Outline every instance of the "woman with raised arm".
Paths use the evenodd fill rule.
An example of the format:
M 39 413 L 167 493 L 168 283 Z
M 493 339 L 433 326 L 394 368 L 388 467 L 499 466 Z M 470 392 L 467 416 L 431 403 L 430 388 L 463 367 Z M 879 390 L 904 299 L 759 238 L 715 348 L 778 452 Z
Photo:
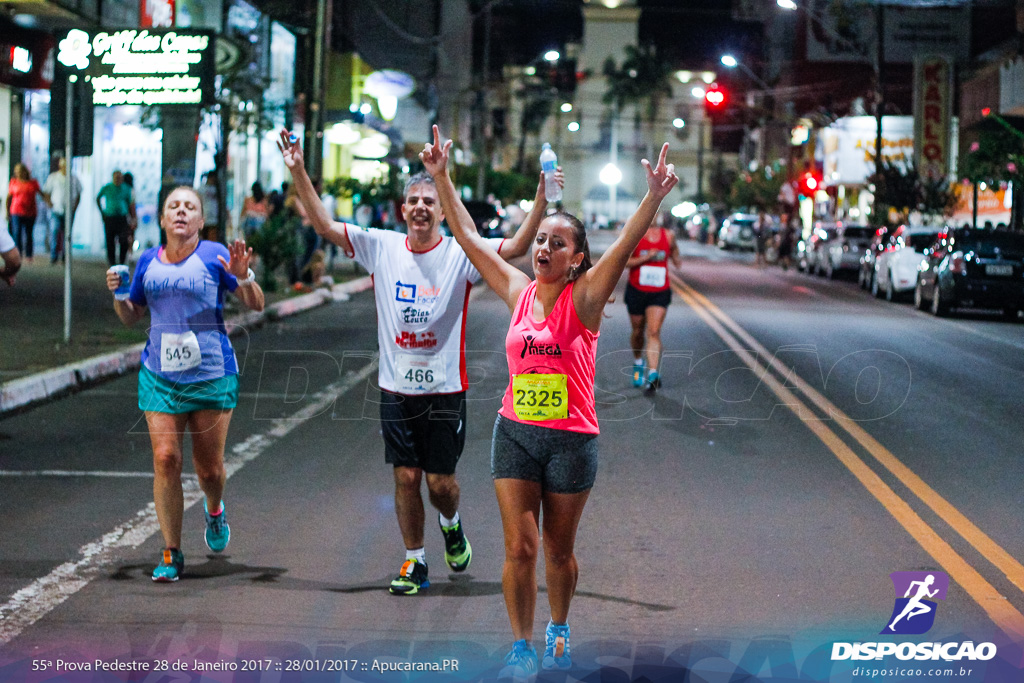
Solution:
M 223 552 L 231 538 L 223 500 L 226 477 L 224 453 L 229 423 L 238 398 L 238 364 L 223 322 L 224 292 L 231 292 L 249 309 L 259 311 L 264 308 L 264 295 L 249 266 L 252 252 L 241 239 L 226 247 L 198 237 L 205 221 L 202 200 L 193 188 L 181 185 L 168 194 L 161 209 L 160 226 L 167 236 L 166 246 L 148 248 L 139 258 L 127 298 L 117 297 L 121 278 L 115 270 L 107 270 L 106 284 L 114 296 L 114 310 L 126 327 L 135 324 L 149 312 L 151 319 L 147 343 L 142 353 L 138 395 L 139 407 L 145 414 L 153 451 L 155 507 L 165 546 L 151 579 L 157 582 L 177 582 L 185 569 L 181 546 L 184 502 L 181 478 L 184 434 L 191 433 L 192 459 L 200 488 L 204 493 L 205 542 L 212 552 Z
M 542 665 L 550 669 L 570 669 L 568 611 L 578 578 L 578 566 L 574 553 L 575 533 L 596 474 L 598 424 L 595 411 L 594 386 L 597 341 L 603 310 L 633 252 L 665 197 L 678 181 L 671 164 L 666 164 L 667 143 L 663 146 L 656 168 L 643 159 L 649 190 L 617 239 L 595 265 L 591 263 L 584 225 L 575 217 L 561 211 L 543 218 L 532 246 L 532 263 L 535 281 L 497 256 L 477 233 L 470 215 L 459 200 L 447 171 L 451 141 L 441 144 L 438 128 L 434 126 L 434 139 L 419 156 L 434 179 L 454 236 L 492 289 L 506 302 L 513 315 L 505 343 L 511 378 L 493 432 L 491 467 L 504 530 L 506 555 L 502 577 L 503 591 L 515 641 L 500 675 L 517 679 L 531 678 L 537 672 L 537 656 L 531 642 L 537 593 L 536 566 L 542 525 L 550 615 Z

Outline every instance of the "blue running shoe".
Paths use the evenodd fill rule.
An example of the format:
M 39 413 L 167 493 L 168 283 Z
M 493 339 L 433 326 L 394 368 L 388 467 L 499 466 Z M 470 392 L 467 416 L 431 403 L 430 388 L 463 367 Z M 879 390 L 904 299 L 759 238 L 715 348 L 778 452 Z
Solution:
M 537 653 L 533 646 L 527 640 L 523 639 L 515 642 L 512 649 L 504 659 L 504 666 L 499 672 L 498 681 L 510 681 L 514 683 L 530 683 L 536 679 L 537 673 Z
M 569 624 L 557 625 L 550 621 L 546 630 L 546 643 L 542 663 L 543 669 L 566 670 L 572 667 L 569 641 L 570 631 Z
M 183 554 L 179 549 L 173 548 L 165 548 L 162 553 L 162 560 L 153 571 L 152 578 L 153 582 L 173 582 L 178 581 L 183 572 L 184 560 Z
M 638 388 L 643 386 L 645 378 L 645 362 L 642 360 L 638 362 L 635 362 L 633 368 L 632 385 Z
M 652 370 L 648 374 L 647 378 L 643 385 L 644 391 L 649 394 L 655 393 L 661 386 L 661 382 L 659 374 L 656 370 Z
M 227 546 L 230 540 L 230 528 L 226 520 L 226 507 L 222 501 L 221 506 L 221 513 L 215 516 L 211 515 L 208 511 L 206 502 L 204 499 L 204 513 L 206 524 L 205 541 L 210 550 L 214 552 L 222 552 Z

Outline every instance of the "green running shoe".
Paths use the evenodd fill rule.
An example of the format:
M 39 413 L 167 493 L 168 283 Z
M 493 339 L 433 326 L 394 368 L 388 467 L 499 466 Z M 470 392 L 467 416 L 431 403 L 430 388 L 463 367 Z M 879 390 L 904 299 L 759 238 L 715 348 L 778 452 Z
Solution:
M 226 509 L 225 504 L 221 501 L 221 513 L 215 516 L 211 515 L 208 511 L 206 502 L 204 498 L 204 514 L 206 523 L 205 538 L 206 543 L 210 550 L 214 552 L 222 552 L 227 546 L 230 540 L 230 528 L 226 520 Z
M 445 542 L 445 559 L 450 568 L 456 572 L 462 572 L 469 566 L 472 556 L 472 548 L 462 529 L 461 519 L 454 526 L 448 527 L 441 524 L 441 529 Z
M 184 562 L 184 558 L 183 554 L 179 549 L 173 548 L 165 548 L 162 553 L 162 560 L 153 571 L 152 578 L 153 582 L 173 582 L 178 581 L 183 572 Z
M 524 639 L 515 642 L 512 649 L 504 659 L 504 666 L 499 672 L 498 681 L 510 681 L 514 683 L 529 683 L 537 679 L 537 652 L 528 641 Z
M 570 669 L 572 665 L 571 661 L 569 641 L 570 631 L 568 624 L 557 625 L 549 621 L 546 631 L 546 644 L 541 666 L 545 669 L 564 670 Z
M 392 595 L 413 595 L 430 586 L 427 565 L 414 559 L 407 559 L 402 566 L 399 575 L 391 582 L 389 590 Z

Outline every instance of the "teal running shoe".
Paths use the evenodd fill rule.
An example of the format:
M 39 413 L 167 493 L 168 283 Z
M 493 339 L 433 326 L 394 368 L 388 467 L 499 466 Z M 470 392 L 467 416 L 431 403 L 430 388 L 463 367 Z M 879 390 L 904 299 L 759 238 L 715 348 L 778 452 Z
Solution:
M 570 631 L 569 624 L 557 625 L 549 621 L 546 631 L 546 643 L 542 663 L 543 669 L 566 670 L 572 667 L 569 641 Z
M 214 552 L 222 552 L 227 546 L 230 540 L 230 528 L 226 520 L 226 507 L 222 501 L 221 506 L 221 513 L 215 516 L 211 515 L 208 511 L 207 505 L 204 498 L 204 513 L 206 524 L 205 541 L 209 549 Z
M 632 385 L 638 388 L 644 386 L 645 376 L 645 362 L 641 360 L 639 363 L 635 362 L 633 368 Z
M 523 639 L 515 642 L 511 650 L 505 658 L 503 667 L 499 672 L 498 681 L 509 681 L 513 683 L 532 683 L 537 677 L 537 653 L 533 646 L 527 640 Z
M 643 385 L 645 393 L 652 394 L 661 387 L 661 383 L 659 374 L 656 370 L 652 370 L 648 374 L 647 378 Z
M 179 549 L 173 548 L 165 548 L 162 553 L 162 560 L 153 571 L 152 578 L 153 582 L 177 582 L 183 572 L 184 562 L 184 558 L 183 554 Z
M 413 595 L 430 586 L 428 578 L 428 569 L 426 564 L 415 559 L 407 559 L 402 566 L 399 575 L 391 582 L 389 590 L 392 595 Z
M 445 559 L 450 568 L 455 572 L 462 572 L 469 566 L 472 556 L 472 548 L 462 529 L 461 519 L 454 526 L 448 527 L 441 524 L 441 529 L 445 542 Z

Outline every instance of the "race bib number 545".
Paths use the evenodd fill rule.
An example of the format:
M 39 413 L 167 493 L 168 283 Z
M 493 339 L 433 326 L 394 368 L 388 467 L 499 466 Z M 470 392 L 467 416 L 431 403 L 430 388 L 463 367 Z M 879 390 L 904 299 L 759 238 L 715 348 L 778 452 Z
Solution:
M 201 362 L 201 354 L 199 344 L 195 333 L 190 331 L 179 334 L 161 333 L 161 347 L 160 351 L 161 371 L 166 372 L 180 372 L 200 366 Z
M 567 375 L 563 374 L 521 374 L 514 376 L 512 381 L 514 410 L 518 418 L 525 421 L 543 421 L 555 419 L 567 419 L 568 413 Z

